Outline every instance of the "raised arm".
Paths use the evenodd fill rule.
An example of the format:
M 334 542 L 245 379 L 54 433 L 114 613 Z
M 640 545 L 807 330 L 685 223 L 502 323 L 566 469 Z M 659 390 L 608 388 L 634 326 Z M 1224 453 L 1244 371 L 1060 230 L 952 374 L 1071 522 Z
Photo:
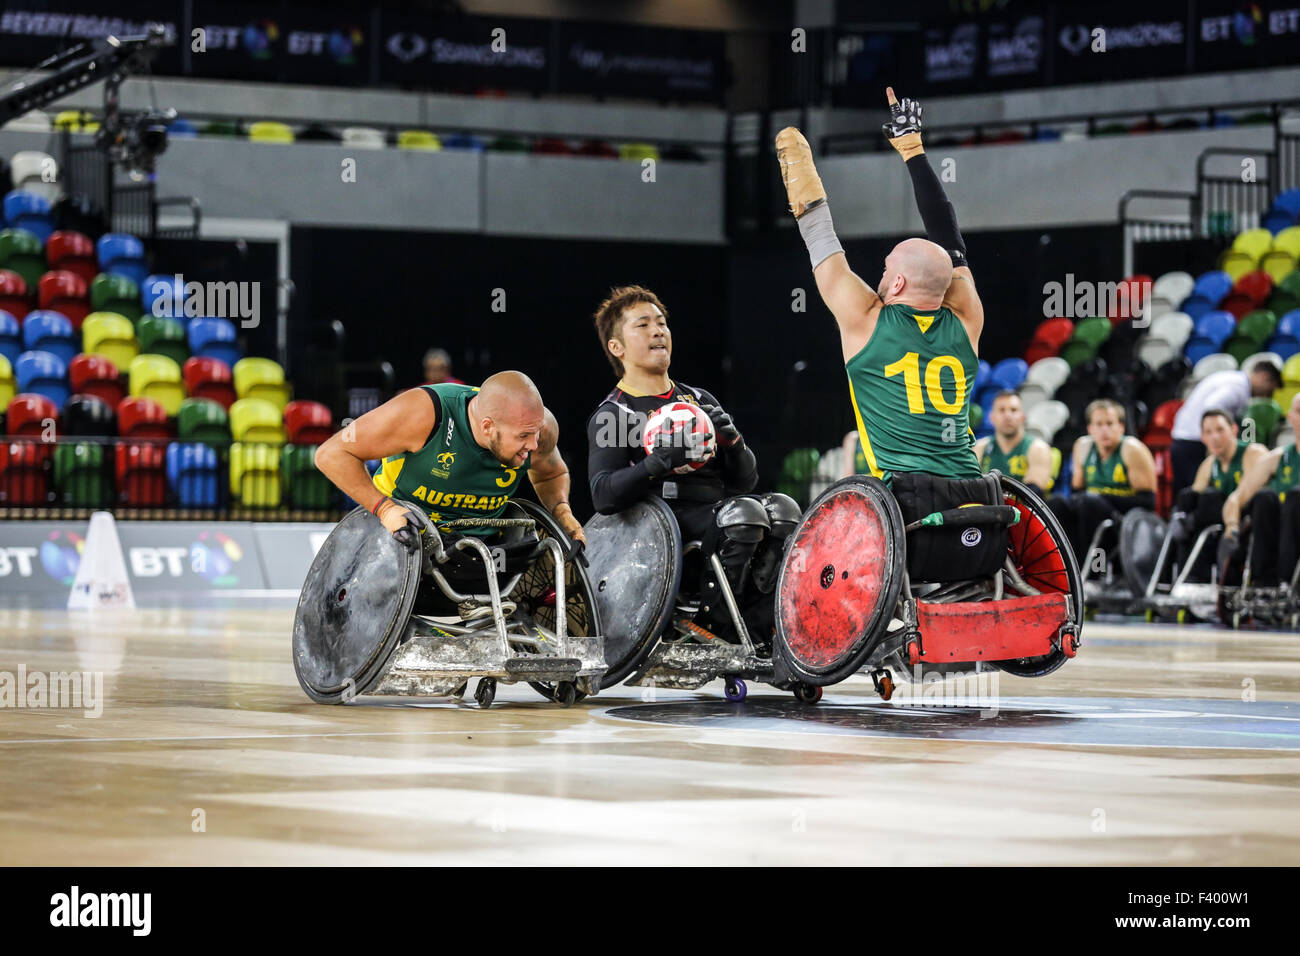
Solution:
M 953 274 L 943 305 L 958 315 L 970 336 L 973 346 L 977 348 L 984 321 L 984 312 L 966 257 L 966 248 L 956 220 L 955 211 L 926 156 L 922 142 L 922 106 L 915 100 L 908 98 L 898 101 L 891 86 L 885 91 L 891 119 L 881 128 L 890 143 L 903 159 L 911 179 L 917 206 L 929 240 L 943 247 L 953 261 Z

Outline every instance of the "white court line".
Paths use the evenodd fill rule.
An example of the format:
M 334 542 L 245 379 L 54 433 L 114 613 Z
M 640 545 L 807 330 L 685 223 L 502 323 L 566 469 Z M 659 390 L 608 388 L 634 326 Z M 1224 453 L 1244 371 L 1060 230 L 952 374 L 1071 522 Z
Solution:
M 277 739 L 337 737 L 382 736 L 419 736 L 463 734 L 470 737 L 476 734 L 551 734 L 560 732 L 560 727 L 543 730 L 457 730 L 414 732 L 340 732 L 309 734 L 279 734 L 159 737 L 81 738 L 49 738 L 0 740 L 0 745 L 15 744 L 79 743 L 94 742 L 162 742 Z

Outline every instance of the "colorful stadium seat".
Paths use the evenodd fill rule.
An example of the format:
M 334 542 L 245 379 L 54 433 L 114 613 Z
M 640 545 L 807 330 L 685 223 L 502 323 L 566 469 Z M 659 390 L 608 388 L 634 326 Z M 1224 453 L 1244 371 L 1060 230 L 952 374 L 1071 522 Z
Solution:
M 94 243 L 88 236 L 76 231 L 60 230 L 52 234 L 47 241 L 45 251 L 50 270 L 64 270 L 72 272 L 80 277 L 88 287 L 100 270 L 95 253 Z
M 206 443 L 218 448 L 228 447 L 231 441 L 231 431 L 227 410 L 220 404 L 210 399 L 198 398 L 188 398 L 183 402 L 177 417 L 179 437 L 183 441 Z
M 1285 385 L 1300 385 L 1300 356 L 1292 356 L 1285 361 L 1282 368 L 1283 380 Z
M 123 437 L 142 438 L 170 439 L 175 437 L 175 432 L 165 409 L 156 401 L 150 398 L 133 396 L 123 399 L 117 409 L 119 432 Z
M 1268 273 L 1262 270 L 1257 270 L 1246 274 L 1236 281 L 1233 288 L 1233 293 L 1247 297 L 1256 309 L 1267 301 L 1273 287 L 1273 279 Z
M 183 375 L 188 393 L 191 397 L 212 399 L 222 405 L 227 411 L 237 399 L 232 380 L 232 375 L 229 365 L 219 359 L 207 357 L 194 356 L 187 360 L 183 365 Z
M 8 359 L 12 363 L 24 349 L 22 341 L 21 328 L 17 318 L 8 312 L 0 311 L 0 354 Z
M 1237 322 L 1234 316 L 1227 312 L 1220 310 L 1215 310 L 1207 313 L 1197 320 L 1195 326 L 1195 335 L 1200 338 L 1205 339 L 1217 346 L 1226 341 L 1231 334 L 1235 331 Z
M 27 230 L 8 228 L 0 232 L 0 268 L 14 272 L 21 276 L 27 289 L 35 289 L 41 277 L 47 271 L 41 239 Z
M 53 232 L 53 219 L 50 202 L 46 197 L 26 190 L 13 190 L 5 195 L 3 204 L 4 214 L 4 222 L 11 228 L 25 230 L 36 236 L 43 246 Z
M 1296 257 L 1287 251 L 1275 250 L 1265 255 L 1260 264 L 1261 270 L 1268 274 L 1275 284 L 1279 282 L 1296 269 Z
M 281 413 L 275 405 L 263 399 L 253 398 L 244 398 L 234 403 L 229 412 L 232 435 L 236 442 L 270 443 L 278 445 L 285 443 L 285 436 L 282 428 Z
M 1189 273 L 1181 271 L 1171 271 L 1158 277 L 1152 287 L 1152 299 L 1166 302 L 1175 307 L 1193 293 L 1195 281 Z
M 399 149 L 421 150 L 428 151 L 438 151 L 442 149 L 442 143 L 436 135 L 428 131 L 411 129 L 399 131 L 397 143 Z
M 1060 356 L 1073 369 L 1096 357 L 1096 346 L 1090 341 L 1078 339 L 1072 339 L 1061 349 Z M 1109 328 L 1109 321 L 1101 320 Z
M 590 158 L 613 159 L 618 159 L 620 155 L 618 150 L 614 148 L 612 144 L 599 140 L 586 140 L 577 147 L 576 155 Z
M 1217 261 L 1217 268 L 1224 272 L 1235 282 L 1244 275 L 1258 268 L 1257 260 L 1246 254 L 1229 249 L 1224 251 Z
M 65 403 L 62 416 L 64 433 L 73 437 L 113 437 L 117 435 L 117 423 L 114 407 L 96 396 L 83 394 L 74 394 Z
M 1300 261 L 1300 226 L 1291 226 L 1276 234 L 1273 240 L 1273 250 L 1291 255 L 1294 260 Z
M 101 355 L 82 354 L 75 357 L 69 364 L 69 382 L 74 393 L 94 396 L 104 401 L 114 410 L 127 394 L 117 366 L 109 359 Z
M 242 357 L 242 351 L 236 343 L 236 331 L 232 322 L 222 318 L 201 317 L 190 320 L 187 331 L 191 354 L 195 356 L 217 358 L 232 368 Z
M 279 507 L 281 498 L 280 475 L 280 447 L 268 444 L 236 442 L 230 448 L 230 481 L 231 495 L 234 501 L 246 507 L 265 508 Z
M 360 126 L 353 126 L 342 129 L 341 140 L 343 145 L 355 148 L 370 149 L 385 149 L 386 141 L 384 133 L 376 128 Z
M 146 314 L 140 318 L 136 324 L 136 330 L 142 355 L 151 354 L 165 356 L 181 366 L 190 358 L 184 325 L 175 318 L 161 318 Z
M 8 404 L 5 417 L 6 431 L 11 436 L 29 436 L 41 438 L 50 436 L 51 422 L 55 436 L 60 431 L 59 406 L 46 396 L 35 394 L 18 394 Z
M 281 461 L 280 472 L 285 494 L 291 507 L 303 509 L 323 509 L 333 507 L 338 496 L 336 488 L 314 465 L 314 455 L 317 446 L 308 444 L 286 444 L 281 449 Z
M 1272 248 L 1273 236 L 1269 229 L 1257 228 L 1244 231 L 1235 237 L 1231 247 L 1233 251 L 1245 254 L 1257 263 Z
M 1261 443 L 1267 446 L 1271 444 L 1284 413 L 1280 405 L 1270 398 L 1255 398 L 1248 404 L 1241 417 L 1242 439 Z
M 1057 351 L 1072 337 L 1074 329 L 1074 322 L 1067 318 L 1051 318 L 1040 323 L 1036 329 L 1033 337 L 1034 341 L 1042 342 L 1054 346 Z
M 47 467 L 50 445 L 38 441 L 0 441 L 0 506 L 17 507 L 38 507 L 49 504 L 49 474 Z
M 299 400 L 290 403 L 284 408 L 283 419 L 288 442 L 295 445 L 320 445 L 334 433 L 331 411 L 322 403 L 306 400 Z
M 163 355 L 141 354 L 133 359 L 129 367 L 129 391 L 132 396 L 150 398 L 158 402 L 166 411 L 169 417 L 177 415 L 185 396 L 180 367 L 175 361 Z
M 41 195 L 53 205 L 60 199 L 63 193 L 62 184 L 59 180 L 59 167 L 54 158 L 45 152 L 34 150 L 24 150 L 13 154 L 10 164 L 12 183 L 15 188 Z M 20 120 L 34 119 L 39 115 L 37 111 L 31 111 L 23 117 L 7 124 L 7 130 L 18 129 Z M 48 118 L 44 118 L 45 130 L 49 129 Z
M 1025 376 L 1025 384 L 1041 387 L 1048 397 L 1052 396 L 1070 375 L 1070 369 L 1068 363 L 1059 357 L 1048 357 L 1031 364 Z
M 126 276 L 139 286 L 148 273 L 143 244 L 137 237 L 123 233 L 106 233 L 96 242 L 96 257 L 102 272 Z
M 284 372 L 279 364 L 269 359 L 257 357 L 247 357 L 234 364 L 232 371 L 234 384 L 237 395 L 242 399 L 253 398 L 263 399 L 275 405 L 278 411 L 282 412 L 289 400 L 289 388 L 285 380 Z
M 648 159 L 657 161 L 661 158 L 658 148 L 652 144 L 640 143 L 624 143 L 619 146 L 619 158 L 624 160 L 641 161 Z
M 66 366 L 79 351 L 79 339 L 74 330 L 73 323 L 61 313 L 50 310 L 38 310 L 28 314 L 24 321 L 22 329 L 25 348 L 29 351 L 43 351 L 58 356 Z
M 195 508 L 216 508 L 219 503 L 219 463 L 217 453 L 205 443 L 179 441 L 171 444 L 166 449 L 166 470 L 167 478 L 179 506 Z
M 179 276 L 155 274 L 147 276 L 141 286 L 141 304 L 144 315 L 172 318 L 183 321 L 186 295 L 184 280 Z
M 56 445 L 53 458 L 54 489 L 58 503 L 66 507 L 103 508 L 111 506 L 114 493 L 112 477 L 109 468 L 111 450 L 103 444 L 96 442 L 72 442 Z
M 6 355 L 0 353 L 0 413 L 7 408 L 9 403 L 17 393 L 17 389 L 11 362 Z
M 120 499 L 124 505 L 136 507 L 160 507 L 166 503 L 167 492 L 165 452 L 163 444 L 132 442 L 115 445 L 115 470 Z
M 23 319 L 31 309 L 26 281 L 18 273 L 5 269 L 0 269 L 0 311 L 6 312 L 19 320 Z
M 65 270 L 54 270 L 45 273 L 38 282 L 38 305 L 41 310 L 51 310 L 59 312 L 66 316 L 72 323 L 74 331 L 79 333 L 84 320 L 91 310 L 86 283 L 75 273 Z
M 1215 270 L 1204 273 L 1197 278 L 1193 290 L 1193 297 L 1203 298 L 1215 306 L 1225 298 L 1232 291 L 1233 282 L 1227 274 L 1219 270 Z
M 294 142 L 294 135 L 292 129 L 285 123 L 273 121 L 258 121 L 251 123 L 248 127 L 248 137 L 250 141 L 262 143 L 290 144 Z
M 128 368 L 131 362 L 139 353 L 139 346 L 134 333 L 134 328 L 129 320 L 119 314 L 106 312 L 94 312 L 87 316 L 82 327 L 83 352 L 101 355 L 111 360 L 119 369 Z
M 19 392 L 44 396 L 60 408 L 69 396 L 66 364 L 56 355 L 42 351 L 28 351 L 21 354 L 13 366 L 14 376 Z
M 141 294 L 138 283 L 127 275 L 112 273 L 101 273 L 92 281 L 90 289 L 90 300 L 94 312 L 113 312 L 135 321 L 142 315 Z
M 991 369 L 990 381 L 1000 389 L 1018 389 L 1027 376 L 1029 366 L 1022 358 L 1011 357 L 1000 361 Z

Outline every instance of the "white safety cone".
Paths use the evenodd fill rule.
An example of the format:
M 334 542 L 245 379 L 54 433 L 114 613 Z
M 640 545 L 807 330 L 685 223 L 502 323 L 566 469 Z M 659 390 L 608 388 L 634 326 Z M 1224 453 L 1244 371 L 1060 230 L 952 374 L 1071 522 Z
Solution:
M 114 516 L 110 513 L 101 511 L 92 514 L 80 561 L 67 604 L 68 610 L 90 610 L 104 608 L 135 608 L 133 594 L 116 528 Z

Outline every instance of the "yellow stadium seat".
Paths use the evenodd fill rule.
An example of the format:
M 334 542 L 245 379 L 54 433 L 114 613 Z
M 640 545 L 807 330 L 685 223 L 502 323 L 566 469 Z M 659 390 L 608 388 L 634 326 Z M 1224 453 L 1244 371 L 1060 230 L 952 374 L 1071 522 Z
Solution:
M 1059 477 L 1063 461 L 1061 450 L 1053 446 L 1051 449 L 1051 459 L 1052 463 L 1051 478 L 1051 483 L 1043 490 L 1049 492 L 1051 491 Z
M 1255 270 L 1257 266 L 1257 261 L 1245 253 L 1233 250 L 1226 250 L 1219 258 L 1219 268 L 1230 276 L 1234 283 L 1243 275 Z
M 5 355 L 0 354 L 0 414 L 4 411 L 16 393 L 16 385 L 10 361 Z
M 180 368 L 172 358 L 156 354 L 137 355 L 129 364 L 129 395 L 150 398 L 158 402 L 172 418 L 176 416 L 186 396 Z
M 1289 385 L 1300 385 L 1300 352 L 1285 360 L 1282 371 L 1284 384 Z M 1283 409 L 1289 408 L 1287 404 L 1279 402 Z
M 656 161 L 660 159 L 660 152 L 654 145 L 641 143 L 626 143 L 619 146 L 619 153 L 620 159 L 629 160 L 637 160 L 652 159 Z
M 1300 394 L 1300 384 L 1286 385 L 1273 393 L 1273 399 L 1282 409 L 1289 409 L 1291 403 L 1297 394 Z
M 281 497 L 280 450 L 278 446 L 265 444 L 236 442 L 230 447 L 230 485 L 232 496 L 242 506 L 274 508 L 279 506 Z
M 92 118 L 86 111 L 72 110 L 65 110 L 57 113 L 54 122 L 54 129 L 59 130 L 67 130 L 71 132 L 92 133 L 97 131 L 100 127 L 100 123 Z
M 272 402 L 257 398 L 245 398 L 237 401 L 230 407 L 229 416 L 232 436 L 235 441 L 267 443 L 277 445 L 285 444 L 285 439 L 280 412 Z
M 271 143 L 293 143 L 295 138 L 291 128 L 286 124 L 274 121 L 259 121 L 249 125 L 249 141 Z
M 1273 279 L 1275 286 L 1279 283 L 1296 268 L 1296 257 L 1289 253 L 1279 250 L 1273 250 L 1266 254 L 1260 262 L 1260 268 L 1268 274 Z
M 290 399 L 290 390 L 285 381 L 283 369 L 279 364 L 269 359 L 257 357 L 248 357 L 237 361 L 232 371 L 234 387 L 239 398 L 253 398 L 262 399 L 275 405 L 281 414 Z
M 1273 246 L 1273 237 L 1271 231 L 1261 228 L 1244 231 L 1236 236 L 1232 244 L 1232 251 L 1247 254 L 1256 264 Z
M 1280 231 L 1274 238 L 1272 247 L 1274 251 L 1289 253 L 1295 260 L 1300 261 L 1300 226 L 1293 226 Z
M 87 315 L 82 326 L 83 352 L 102 355 L 111 360 L 119 369 L 128 368 L 140 351 L 132 323 L 123 316 L 117 313 L 100 311 Z
M 437 151 L 443 149 L 440 139 L 431 132 L 423 130 L 403 130 L 398 133 L 398 148 L 431 151 Z

